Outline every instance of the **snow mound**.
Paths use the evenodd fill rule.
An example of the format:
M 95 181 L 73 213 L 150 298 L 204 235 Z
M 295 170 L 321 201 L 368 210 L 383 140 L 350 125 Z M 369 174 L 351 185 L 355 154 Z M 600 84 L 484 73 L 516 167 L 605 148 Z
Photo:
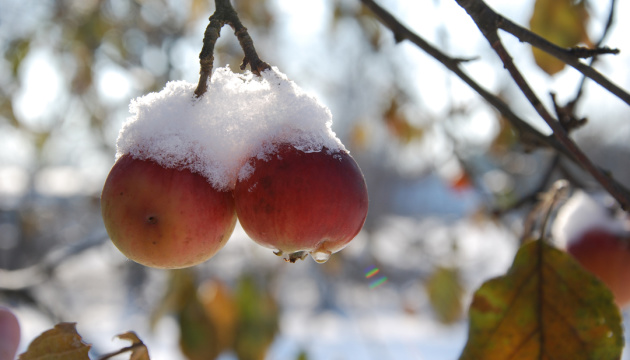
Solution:
M 241 168 L 250 157 L 263 157 L 273 151 L 275 144 L 288 143 L 305 152 L 321 151 L 324 147 L 331 151 L 346 150 L 332 130 L 332 116 L 330 110 L 314 97 L 307 94 L 275 67 L 262 73 L 260 78 L 249 72 L 242 74 L 233 73 L 227 66 L 215 70 L 206 94 L 199 99 L 193 98 L 196 85 L 183 81 L 168 82 L 160 93 L 151 93 L 132 100 L 129 107 L 131 115 L 124 124 L 118 136 L 116 159 L 128 153 L 137 159 L 154 161 L 166 168 L 185 168 L 205 176 L 214 187 L 220 190 L 232 189 Z

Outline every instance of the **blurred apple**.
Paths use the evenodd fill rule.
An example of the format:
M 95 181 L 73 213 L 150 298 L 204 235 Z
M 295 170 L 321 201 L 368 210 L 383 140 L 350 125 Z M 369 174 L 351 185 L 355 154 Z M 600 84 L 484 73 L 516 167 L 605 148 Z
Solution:
M 115 163 L 108 176 L 101 195 L 101 208 L 106 229 L 112 241 L 121 252 L 130 259 L 144 265 L 157 268 L 180 268 L 192 266 L 207 260 L 218 252 L 225 244 L 231 235 L 236 221 L 233 197 L 231 193 L 216 190 L 205 178 L 186 169 L 165 168 L 152 161 L 134 159 L 131 155 L 124 155 Z
M 368 211 L 368 197 L 366 183 L 358 166 L 352 157 L 345 151 L 336 151 L 332 152 L 325 148 L 318 152 L 303 152 L 288 144 L 280 144 L 276 152 L 263 159 L 252 157 L 246 166 L 253 170 L 250 176 L 237 181 L 234 192 L 237 215 L 243 228 L 252 239 L 263 246 L 277 250 L 279 254 L 285 254 L 291 262 L 304 257 L 309 253 L 318 262 L 325 262 L 331 255 L 346 246 L 361 230 Z
M 13 360 L 18 348 L 21 336 L 19 323 L 17 318 L 10 309 L 0 306 L 0 360 Z
M 629 238 L 624 238 L 618 234 L 612 233 L 605 229 L 599 228 L 595 228 L 584 233 L 578 238 L 568 243 L 567 251 L 572 255 L 580 262 L 582 266 L 597 276 L 600 280 L 606 284 L 613 293 L 617 304 L 621 307 L 630 303 L 630 249 L 628 245 Z
M 553 238 L 559 241 L 559 245 L 574 257 L 581 265 L 599 278 L 612 292 L 618 306 L 622 307 L 630 304 L 630 232 L 628 232 L 628 220 L 627 215 L 611 206 L 606 206 L 606 197 L 591 196 L 582 191 L 577 191 L 559 211 L 552 230 Z

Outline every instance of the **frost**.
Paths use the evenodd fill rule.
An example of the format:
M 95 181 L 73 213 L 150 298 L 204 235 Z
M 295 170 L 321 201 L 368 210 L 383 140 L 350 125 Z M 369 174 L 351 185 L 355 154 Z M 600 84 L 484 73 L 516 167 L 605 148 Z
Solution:
M 265 159 L 275 148 L 277 143 L 289 143 L 301 150 L 309 152 L 321 151 L 324 146 L 330 150 L 346 150 L 332 130 L 332 116 L 330 110 L 314 97 L 307 94 L 275 67 L 262 73 L 262 77 L 256 77 L 250 72 L 235 74 L 227 67 L 215 70 L 207 93 L 198 100 L 192 96 L 197 85 L 182 81 L 169 82 L 162 91 L 146 95 L 132 100 L 129 107 L 131 115 L 121 129 L 117 142 L 117 159 L 127 153 L 139 159 L 150 159 L 165 167 L 187 168 L 206 177 L 215 188 L 225 190 L 233 188 L 238 176 L 246 177 L 252 169 L 244 165 L 250 157 Z

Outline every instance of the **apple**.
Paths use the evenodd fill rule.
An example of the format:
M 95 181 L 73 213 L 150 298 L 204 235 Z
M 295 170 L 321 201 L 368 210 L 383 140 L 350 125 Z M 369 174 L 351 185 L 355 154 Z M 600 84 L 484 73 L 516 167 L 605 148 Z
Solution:
M 581 265 L 599 278 L 612 292 L 618 305 L 622 307 L 630 303 L 630 238 L 625 238 L 618 234 L 613 233 L 606 229 L 602 228 L 594 228 L 585 232 L 578 238 L 570 242 L 567 247 L 567 252 L 571 254 Z
M 19 345 L 21 335 L 19 322 L 17 318 L 10 309 L 0 306 L 0 359 L 5 360 L 13 360 Z
M 619 307 L 623 307 L 630 304 L 630 233 L 628 229 L 627 215 L 607 206 L 602 198 L 589 195 L 582 191 L 577 191 L 559 211 L 552 232 L 556 240 L 560 240 L 560 247 L 564 249 L 576 259 L 582 266 L 600 279 L 612 292 Z
M 286 255 L 285 260 L 293 262 L 310 254 L 318 262 L 325 262 L 331 255 L 346 246 L 358 233 L 364 224 L 368 209 L 368 197 L 366 184 L 362 173 L 355 161 L 346 151 L 329 151 L 326 147 L 318 152 L 304 152 L 288 144 L 279 144 L 276 151 L 263 158 L 251 157 L 245 166 L 253 170 L 249 176 L 240 176 L 235 185 L 234 196 L 238 218 L 245 232 L 258 244 L 276 250 L 277 255 Z
M 217 253 L 226 243 L 233 231 L 236 221 L 234 202 L 231 192 L 217 190 L 202 176 L 185 169 L 165 168 L 150 160 L 139 160 L 128 154 L 119 158 L 111 170 L 105 182 L 101 197 L 102 214 L 107 232 L 115 246 L 129 259 L 146 266 L 158 268 L 182 268 L 192 266 L 205 261 Z

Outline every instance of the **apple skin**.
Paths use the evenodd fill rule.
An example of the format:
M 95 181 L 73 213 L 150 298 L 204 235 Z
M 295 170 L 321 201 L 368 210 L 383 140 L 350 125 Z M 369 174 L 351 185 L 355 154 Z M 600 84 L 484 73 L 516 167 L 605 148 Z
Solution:
M 567 246 L 567 252 L 571 254 L 583 267 L 598 277 L 603 283 L 607 285 L 612 292 L 619 307 L 624 307 L 630 303 L 630 239 L 624 238 L 605 229 L 601 228 L 594 228 L 584 232 L 580 237 L 569 242 Z
M 224 246 L 235 228 L 236 217 L 232 192 L 217 191 L 203 176 L 184 169 L 165 168 L 150 160 L 138 160 L 127 154 L 118 159 L 111 170 L 104 185 L 101 197 L 102 214 L 107 231 L 114 245 L 128 258 L 145 266 L 168 269 L 190 267 L 205 261 L 213 256 Z
M 247 234 L 260 245 L 277 250 L 279 254 L 289 255 L 288 261 L 294 262 L 310 253 L 317 262 L 325 262 L 329 256 L 345 247 L 358 233 L 364 224 L 368 209 L 368 197 L 366 184 L 362 173 L 355 161 L 346 151 L 329 152 L 325 147 L 319 152 L 303 152 L 288 144 L 280 144 L 275 152 L 263 160 L 253 157 L 248 160 L 248 165 L 253 167 L 253 173 L 245 179 L 238 179 L 234 191 L 236 210 L 240 223 Z
M 17 351 L 20 341 L 21 334 L 20 330 L 20 326 L 17 318 L 10 309 L 0 306 L 0 359 L 13 359 Z

